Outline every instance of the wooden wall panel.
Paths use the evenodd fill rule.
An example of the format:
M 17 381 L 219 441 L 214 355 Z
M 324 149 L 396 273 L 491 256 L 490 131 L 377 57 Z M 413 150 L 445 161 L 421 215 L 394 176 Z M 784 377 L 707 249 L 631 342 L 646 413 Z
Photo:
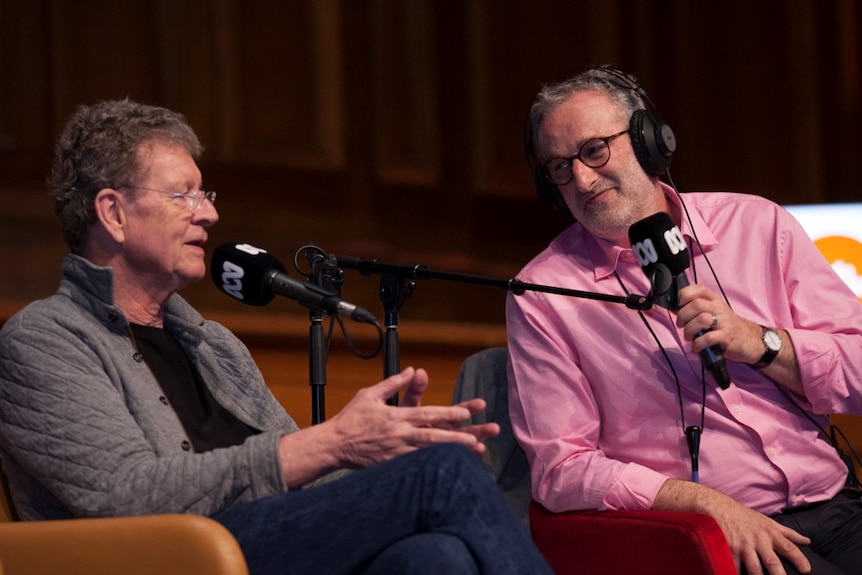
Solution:
M 826 74 L 818 73 L 815 80 L 822 94 L 819 110 L 820 114 L 831 120 L 823 122 L 830 130 L 818 150 L 824 162 L 823 177 L 828 201 L 859 201 L 862 184 L 862 165 L 859 146 L 852 143 L 859 141 L 859 132 L 862 127 L 862 112 L 859 104 L 862 99 L 862 9 L 857 2 L 845 0 L 828 5 L 814 16 L 820 24 L 820 29 L 829 30 L 828 41 L 818 42 L 818 71 L 831 68 L 835 73 Z
M 160 42 L 164 29 L 159 25 L 158 4 L 142 0 L 121 3 L 108 0 L 92 0 L 84 5 L 67 2 L 51 2 L 48 26 L 42 29 L 42 34 L 47 33 L 51 48 L 50 57 L 51 90 L 53 114 L 56 120 L 55 130 L 61 129 L 66 117 L 79 103 L 88 103 L 98 99 L 131 97 L 150 102 L 163 100 L 162 79 L 163 62 L 160 56 Z
M 427 0 L 399 3 L 378 0 L 371 3 L 370 24 L 373 64 L 372 86 L 374 106 L 372 113 L 377 120 L 374 133 L 376 175 L 381 183 L 410 184 L 432 186 L 440 183 L 440 169 L 441 122 L 438 98 L 439 90 L 436 73 L 437 59 L 432 2 Z
M 220 223 L 212 230 L 211 245 L 237 238 L 263 246 L 289 264 L 298 247 L 312 241 L 328 251 L 496 277 L 510 277 L 569 222 L 537 203 L 523 153 L 523 128 L 527 105 L 540 84 L 595 63 L 615 64 L 636 74 L 680 140 L 672 175 L 681 189 L 735 189 L 760 193 L 781 202 L 850 201 L 862 199 L 859 155 L 860 9 L 850 0 L 831 0 L 815 3 L 694 3 L 677 0 L 659 3 L 479 0 L 457 2 L 366 0 L 227 0 L 33 1 L 0 0 L 0 253 L 17 273 L 0 275 L 0 299 L 18 301 L 53 292 L 63 249 L 43 187 L 53 141 L 69 114 L 79 103 L 123 95 L 176 108 L 186 114 L 208 148 L 202 161 L 205 185 L 219 192 Z M 442 281 L 423 281 L 404 306 L 404 319 L 502 324 L 502 293 Z M 361 305 L 379 310 L 377 278 L 348 273 L 344 293 Z M 235 311 L 237 306 L 204 282 L 188 289 L 188 297 L 202 308 Z M 277 309 L 303 316 L 304 309 L 281 301 Z M 245 309 L 249 315 L 268 315 L 270 309 Z
M 274 165 L 284 168 L 343 170 L 345 158 L 341 32 L 338 5 L 332 0 L 317 2 L 280 2 L 274 1 L 230 2 L 230 17 L 220 24 L 227 28 L 225 54 L 231 54 L 224 69 L 229 85 L 239 88 L 223 110 L 228 118 L 223 128 L 231 137 L 222 142 L 221 157 L 224 161 L 257 165 Z

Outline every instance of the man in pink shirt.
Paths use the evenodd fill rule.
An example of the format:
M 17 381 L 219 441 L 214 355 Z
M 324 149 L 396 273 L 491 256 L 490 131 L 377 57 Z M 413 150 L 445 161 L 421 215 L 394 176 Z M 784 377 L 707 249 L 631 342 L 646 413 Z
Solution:
M 632 249 L 628 228 L 657 212 L 669 213 L 691 258 L 685 281 L 675 277 L 678 303 L 637 311 L 616 303 L 529 291 L 507 301 L 510 407 L 513 429 L 530 462 L 534 498 L 553 511 L 576 509 L 669 509 L 701 512 L 714 517 L 723 530 L 738 566 L 750 573 L 850 573 L 862 566 L 862 501 L 847 492 L 848 469 L 827 436 L 828 413 L 862 413 L 862 305 L 831 268 L 795 220 L 782 207 L 757 196 L 729 193 L 679 193 L 659 179 L 667 172 L 675 143 L 672 131 L 645 102 L 646 95 L 631 78 L 616 70 L 595 67 L 572 79 L 543 88 L 532 104 L 528 154 L 540 197 L 572 215 L 576 221 L 521 270 L 519 281 L 622 296 L 656 292 Z M 719 385 L 701 361 L 703 351 L 719 345 L 728 380 Z M 691 450 L 689 439 L 700 435 L 700 450 Z

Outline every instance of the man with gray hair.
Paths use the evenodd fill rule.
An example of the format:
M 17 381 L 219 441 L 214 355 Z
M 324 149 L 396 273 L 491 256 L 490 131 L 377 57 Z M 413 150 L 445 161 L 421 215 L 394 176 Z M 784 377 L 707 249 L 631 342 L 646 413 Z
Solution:
M 429 381 L 425 370 L 411 368 L 358 392 L 343 410 L 327 421 L 301 431 L 267 387 L 245 346 L 223 326 L 205 319 L 176 292 L 205 276 L 205 249 L 209 228 L 218 221 L 215 192 L 204 191 L 197 159 L 203 147 L 180 113 L 123 99 L 78 108 L 57 143 L 50 186 L 69 248 L 58 293 L 22 309 L 0 330 L 0 454 L 17 515 L 26 520 L 174 513 L 205 514 L 226 526 L 238 540 L 252 573 L 551 573 L 546 564 L 481 465 L 482 440 L 500 432 L 494 424 L 456 427 L 485 405 L 480 398 L 452 406 L 421 406 L 420 401 Z M 402 393 L 402 407 L 387 405 L 386 398 Z M 338 470 L 357 470 L 334 479 Z
M 615 303 L 533 292 L 507 299 L 510 405 L 513 429 L 531 464 L 533 497 L 553 512 L 574 509 L 656 509 L 693 511 L 713 516 L 724 533 L 738 566 L 750 573 L 856 573 L 862 563 L 862 507 L 852 473 L 828 438 L 828 413 L 862 413 L 862 306 L 787 211 L 764 198 L 736 193 L 680 193 L 659 178 L 667 175 L 677 142 L 633 78 L 615 69 L 593 68 L 567 81 L 542 88 L 532 106 L 527 152 L 539 196 L 576 220 L 520 271 L 519 281 L 621 296 L 652 294 L 653 307 L 634 311 Z M 670 263 L 659 259 L 662 244 L 672 257 Z

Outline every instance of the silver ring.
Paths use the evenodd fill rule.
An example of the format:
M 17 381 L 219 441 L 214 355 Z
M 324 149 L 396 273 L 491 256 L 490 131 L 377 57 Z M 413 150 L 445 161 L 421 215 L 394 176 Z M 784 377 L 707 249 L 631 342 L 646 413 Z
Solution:
M 712 316 L 712 321 L 708 330 L 709 331 L 713 330 L 717 327 L 718 323 L 718 319 L 716 315 L 714 313 Z

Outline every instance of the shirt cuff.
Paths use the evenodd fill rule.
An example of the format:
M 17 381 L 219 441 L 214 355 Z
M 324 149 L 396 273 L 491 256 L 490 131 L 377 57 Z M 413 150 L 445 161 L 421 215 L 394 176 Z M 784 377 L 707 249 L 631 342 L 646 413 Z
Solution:
M 651 509 L 657 494 L 668 477 L 662 474 L 639 465 L 630 463 L 626 466 L 611 487 L 603 501 L 606 510 L 642 510 Z

